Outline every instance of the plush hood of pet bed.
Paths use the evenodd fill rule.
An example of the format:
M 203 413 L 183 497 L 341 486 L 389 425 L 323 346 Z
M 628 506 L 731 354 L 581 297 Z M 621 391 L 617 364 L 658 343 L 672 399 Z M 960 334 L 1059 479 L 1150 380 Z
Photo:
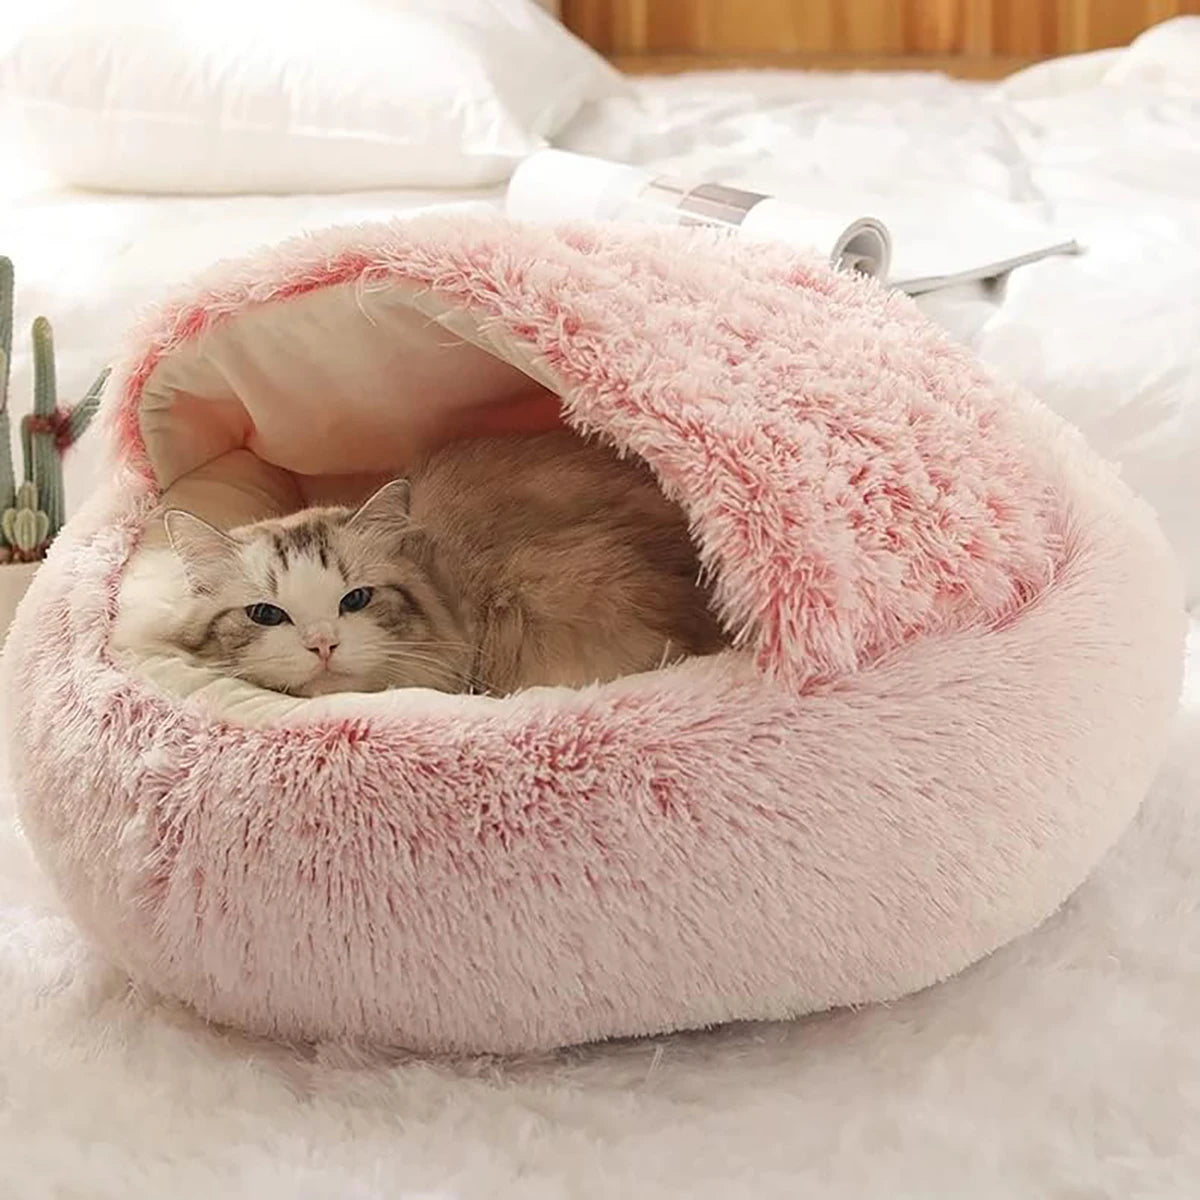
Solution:
M 533 230 L 498 221 L 431 218 L 320 235 L 220 269 L 138 332 L 105 400 L 116 478 L 62 536 L 16 619 L 4 672 L 26 827 L 73 914 L 139 982 L 230 1023 L 277 1036 L 372 1038 L 430 1050 L 509 1051 L 890 998 L 942 978 L 1041 920 L 1074 888 L 1132 815 L 1154 769 L 1178 686 L 1184 621 L 1174 566 L 1150 515 L 1072 433 L 1033 401 L 996 384 L 901 298 L 775 247 L 748 247 L 707 231 Z M 316 499 L 355 497 L 446 438 L 562 423 L 647 459 L 667 494 L 684 505 L 735 651 L 584 691 L 538 689 L 502 700 L 407 691 L 295 701 L 168 661 L 129 665 L 110 649 L 122 579 L 148 509 L 163 497 L 246 517 Z

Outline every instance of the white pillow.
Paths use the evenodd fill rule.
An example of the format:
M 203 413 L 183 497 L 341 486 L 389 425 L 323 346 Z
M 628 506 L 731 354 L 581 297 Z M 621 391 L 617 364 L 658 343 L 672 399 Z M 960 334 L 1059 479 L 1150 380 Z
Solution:
M 1138 85 L 1155 89 L 1169 95 L 1191 98 L 1200 96 L 1200 16 L 1178 16 L 1154 26 L 1135 39 L 1107 74 L 1104 83 L 1118 85 Z
M 64 182 L 97 188 L 149 192 L 343 191 L 390 187 L 473 187 L 502 181 L 521 158 L 546 143 L 585 101 L 618 92 L 625 86 L 618 74 L 531 0 L 29 0 L 24 13 L 0 18 L 0 111 L 7 110 L 38 160 Z

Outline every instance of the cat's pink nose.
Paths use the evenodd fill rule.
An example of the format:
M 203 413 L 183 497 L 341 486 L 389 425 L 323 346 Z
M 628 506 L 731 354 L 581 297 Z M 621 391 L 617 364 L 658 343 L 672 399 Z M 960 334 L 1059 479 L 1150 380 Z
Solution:
M 307 647 L 312 653 L 317 654 L 323 663 L 328 663 L 334 651 L 338 648 L 338 644 L 323 639 Z

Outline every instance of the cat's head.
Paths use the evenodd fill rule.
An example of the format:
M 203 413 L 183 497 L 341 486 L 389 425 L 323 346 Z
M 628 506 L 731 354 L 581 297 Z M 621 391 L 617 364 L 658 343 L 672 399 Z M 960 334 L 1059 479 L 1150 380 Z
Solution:
M 292 516 L 222 532 L 189 513 L 173 509 L 164 516 L 169 539 L 184 568 L 193 598 L 182 641 L 189 652 L 224 671 L 267 688 L 305 697 L 337 691 L 375 691 L 398 686 L 421 686 L 446 691 L 467 691 L 472 656 L 457 608 L 438 573 L 432 545 L 408 518 L 408 483 L 396 480 L 380 489 L 359 509 L 308 509 Z

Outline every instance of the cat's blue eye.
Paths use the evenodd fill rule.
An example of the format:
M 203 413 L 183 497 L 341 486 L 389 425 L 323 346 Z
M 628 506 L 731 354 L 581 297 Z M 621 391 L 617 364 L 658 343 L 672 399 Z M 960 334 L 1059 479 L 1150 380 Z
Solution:
M 263 602 L 249 605 L 245 610 L 246 614 L 251 621 L 262 626 L 276 626 L 290 622 L 290 618 L 286 611 L 273 604 Z
M 372 596 L 372 588 L 360 587 L 352 590 L 341 598 L 339 609 L 342 614 L 361 611 L 369 602 Z

